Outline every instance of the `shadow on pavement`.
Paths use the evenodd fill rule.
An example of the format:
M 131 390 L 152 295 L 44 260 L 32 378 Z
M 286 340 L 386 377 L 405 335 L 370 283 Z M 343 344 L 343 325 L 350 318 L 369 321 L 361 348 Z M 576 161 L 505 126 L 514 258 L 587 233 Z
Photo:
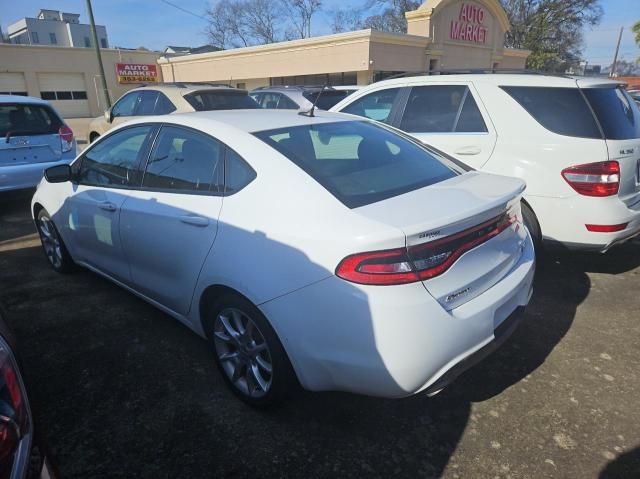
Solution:
M 630 479 L 640 477 L 640 447 L 639 447 L 620 455 L 609 463 L 606 466 L 601 472 L 599 479 Z

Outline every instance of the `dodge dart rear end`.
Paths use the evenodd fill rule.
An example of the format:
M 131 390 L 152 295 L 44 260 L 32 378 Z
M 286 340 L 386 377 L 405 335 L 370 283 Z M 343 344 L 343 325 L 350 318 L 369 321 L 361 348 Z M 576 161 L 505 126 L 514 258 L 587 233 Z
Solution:
M 341 390 L 386 397 L 401 397 L 421 392 L 434 393 L 505 340 L 515 327 L 531 295 L 534 266 L 533 245 L 521 219 L 520 200 L 525 186 L 522 180 L 473 171 L 386 126 L 340 114 L 324 113 L 308 116 L 276 110 L 250 110 L 149 117 L 113 130 L 95 142 L 72 165 L 48 169 L 33 200 L 33 213 L 51 266 L 61 272 L 71 271 L 74 262 L 109 277 L 175 317 L 209 340 L 217 365 L 230 388 L 244 401 L 259 407 L 282 399 L 294 377 L 309 390 Z

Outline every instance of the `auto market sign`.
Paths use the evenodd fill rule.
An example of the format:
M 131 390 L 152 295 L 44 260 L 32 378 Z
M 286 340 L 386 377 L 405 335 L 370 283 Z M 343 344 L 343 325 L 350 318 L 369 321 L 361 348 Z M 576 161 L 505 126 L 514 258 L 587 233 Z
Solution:
M 486 12 L 482 7 L 471 4 L 462 3 L 457 19 L 451 21 L 450 32 L 450 39 L 455 40 L 462 40 L 479 44 L 486 44 L 488 29 L 484 23 Z
M 142 83 L 150 83 L 159 81 L 157 68 L 157 64 L 146 64 L 124 63 L 116 63 L 116 71 L 117 79 L 119 84 Z

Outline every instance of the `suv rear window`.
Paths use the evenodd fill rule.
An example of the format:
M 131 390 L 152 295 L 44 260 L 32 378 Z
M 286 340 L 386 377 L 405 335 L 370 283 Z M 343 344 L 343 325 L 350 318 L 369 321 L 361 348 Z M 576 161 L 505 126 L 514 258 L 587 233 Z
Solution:
M 593 108 L 604 133 L 606 139 L 612 139 L 619 140 L 640 138 L 640 112 L 637 105 L 620 87 L 616 88 L 586 88 L 582 90 Z
M 203 91 L 193 92 L 183 96 L 196 111 L 228 110 L 237 109 L 256 109 L 260 106 L 250 97 L 246 91 L 216 91 L 209 90 Z
M 254 135 L 278 151 L 306 172 L 345 205 L 350 208 L 355 208 L 396 196 L 443 181 L 458 175 L 461 171 L 454 169 L 454 165 L 444 158 L 437 157 L 413 141 L 390 131 L 385 127 L 362 121 L 343 121 L 282 128 L 254 133 Z
M 316 107 L 323 110 L 328 110 L 350 94 L 350 92 L 341 90 L 324 90 L 321 95 L 316 104 Z M 313 103 L 317 100 L 316 99 L 320 93 L 320 90 L 316 91 L 307 91 L 302 94 L 308 100 Z
M 504 86 L 500 87 L 513 98 L 539 123 L 547 129 L 555 133 L 566 136 L 601 139 L 602 136 L 592 113 L 579 88 L 539 87 Z
M 0 105 L 0 136 L 4 137 L 9 133 L 23 135 L 34 135 L 57 134 L 60 128 L 63 124 L 59 117 L 50 108 L 45 105 L 13 103 L 4 103 Z

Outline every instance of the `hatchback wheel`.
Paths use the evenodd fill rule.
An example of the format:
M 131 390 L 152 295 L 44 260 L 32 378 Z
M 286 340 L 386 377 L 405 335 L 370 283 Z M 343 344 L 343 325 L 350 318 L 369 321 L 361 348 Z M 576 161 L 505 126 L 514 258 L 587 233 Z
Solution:
M 235 295 L 226 295 L 220 299 L 212 309 L 208 327 L 208 336 L 212 345 L 217 365 L 227 383 L 238 397 L 250 405 L 260 407 L 273 405 L 283 400 L 288 390 L 292 375 L 292 370 L 287 356 L 275 332 L 260 311 L 246 299 Z
M 37 216 L 37 227 L 45 255 L 54 270 L 61 273 L 66 273 L 72 271 L 74 264 L 54 224 L 46 210 L 42 209 Z

